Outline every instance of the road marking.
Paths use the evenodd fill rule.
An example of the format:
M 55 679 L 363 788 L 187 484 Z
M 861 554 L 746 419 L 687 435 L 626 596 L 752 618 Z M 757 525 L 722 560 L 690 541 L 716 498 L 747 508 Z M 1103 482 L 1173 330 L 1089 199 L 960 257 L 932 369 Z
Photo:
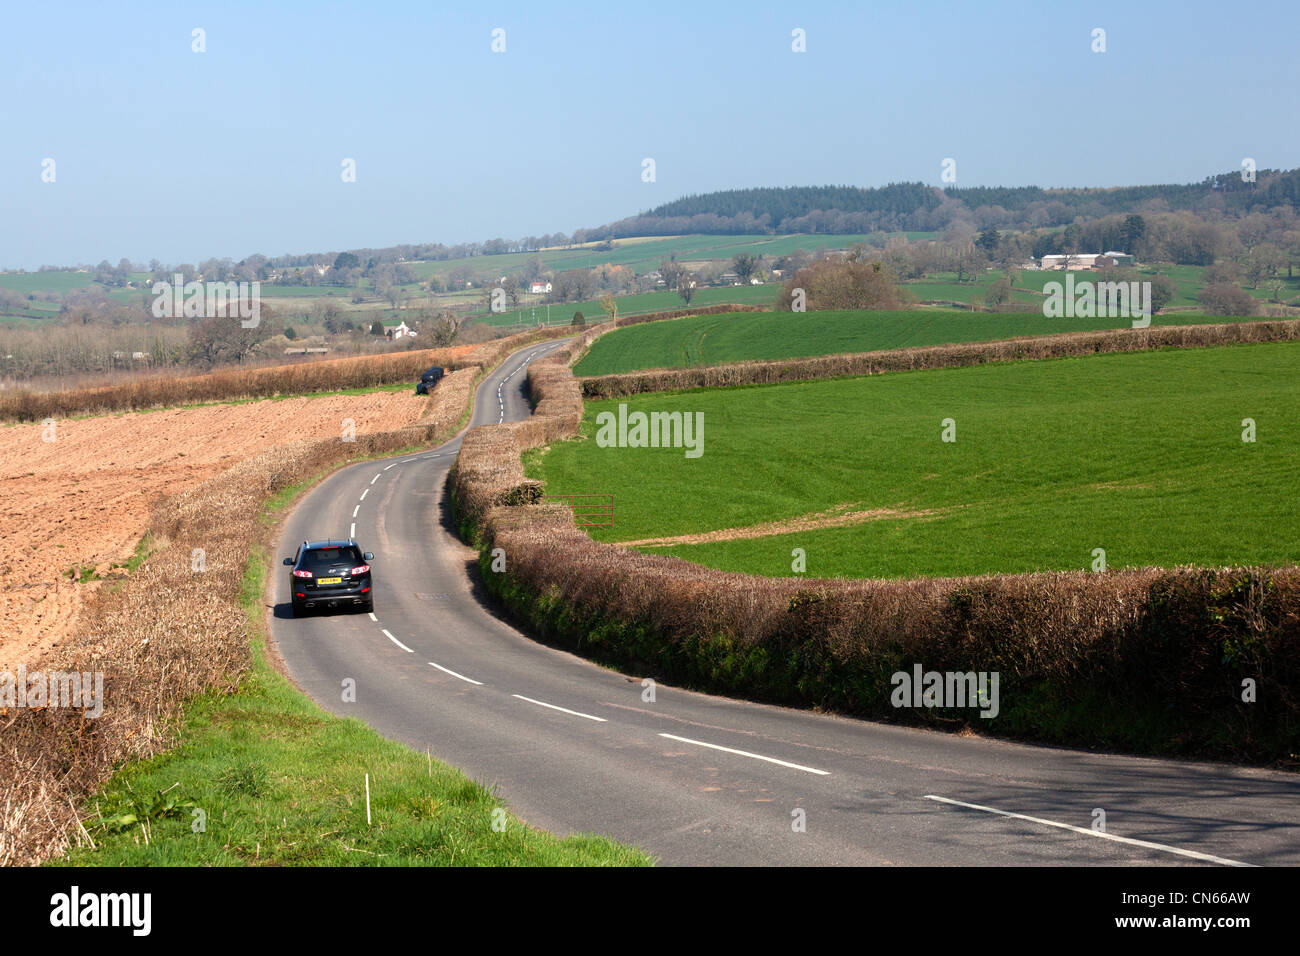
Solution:
M 369 612 L 368 616 L 372 622 L 377 622 L 377 617 L 373 612 Z
M 386 629 L 381 629 L 382 633 L 401 649 L 409 653 L 413 653 L 413 650 L 405 645 L 397 639 Z
M 386 471 L 396 466 L 397 462 L 394 462 L 394 463 L 387 466 L 382 471 Z
M 355 522 L 350 525 L 349 539 L 355 539 Z
M 1095 830 L 1022 814 L 1005 811 L 990 807 L 968 803 L 934 795 L 926 795 L 922 798 L 986 812 L 1012 818 L 1019 819 L 1068 830 L 1081 834 L 1113 841 L 1176 854 L 1229 866 L 1242 867 L 1255 867 L 1251 864 L 1158 843 L 1119 836 L 1102 831 Z
M 359 503 L 358 505 L 354 507 L 354 511 L 352 517 L 354 520 L 357 516 L 359 511 Z
M 366 496 L 367 496 L 370 489 L 368 486 L 363 492 L 359 500 L 363 502 Z
M 513 693 L 513 697 L 544 707 L 572 715 L 599 722 L 606 722 L 605 718 L 590 715 L 568 709 Z
M 476 681 L 433 662 L 427 662 L 432 666 L 445 673 L 461 680 L 478 686 L 482 686 L 482 682 Z
M 729 753 L 743 756 L 819 775 L 830 775 L 829 771 L 808 767 L 753 753 L 665 733 L 660 733 L 659 736 L 678 741 Z
M 372 486 L 381 476 L 382 472 L 376 474 L 370 483 Z

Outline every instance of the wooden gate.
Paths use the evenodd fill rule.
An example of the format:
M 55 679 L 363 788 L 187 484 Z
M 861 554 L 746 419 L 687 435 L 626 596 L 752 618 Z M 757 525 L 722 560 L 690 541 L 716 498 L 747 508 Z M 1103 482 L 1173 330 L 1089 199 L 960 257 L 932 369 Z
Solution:
M 612 527 L 614 519 L 614 496 L 610 494 L 570 494 L 566 495 L 544 495 L 542 500 L 566 500 L 573 511 L 576 524 L 581 527 Z

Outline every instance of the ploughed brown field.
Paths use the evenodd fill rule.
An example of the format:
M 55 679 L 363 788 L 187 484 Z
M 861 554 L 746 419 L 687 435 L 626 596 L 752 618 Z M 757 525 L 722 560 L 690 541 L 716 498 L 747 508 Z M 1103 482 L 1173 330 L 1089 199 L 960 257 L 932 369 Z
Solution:
M 0 426 L 0 645 L 0 670 L 11 670 L 20 663 L 31 666 L 75 628 L 78 611 L 91 590 L 103 585 L 98 579 L 79 583 L 81 568 L 96 568 L 98 578 L 112 580 L 111 564 L 127 561 L 147 526 L 151 506 L 161 497 L 176 494 L 251 456 L 282 443 L 342 437 L 344 419 L 353 419 L 357 434 L 391 430 L 416 422 L 428 406 L 427 401 L 407 391 L 296 398 L 56 420 L 53 442 L 44 441 L 41 423 Z

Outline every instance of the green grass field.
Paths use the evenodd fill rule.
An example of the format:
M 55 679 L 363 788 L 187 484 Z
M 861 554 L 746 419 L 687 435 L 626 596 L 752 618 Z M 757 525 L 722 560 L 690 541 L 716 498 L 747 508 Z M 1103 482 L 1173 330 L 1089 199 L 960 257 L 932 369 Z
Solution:
M 691 235 L 679 237 L 651 238 L 615 240 L 611 249 L 602 251 L 592 247 L 551 249 L 533 253 L 516 253 L 460 259 L 412 262 L 407 264 L 423 280 L 434 274 L 445 275 L 459 266 L 467 264 L 478 274 L 508 274 L 520 270 L 536 255 L 546 269 L 561 270 L 592 267 L 603 264 L 626 265 L 641 273 L 674 256 L 683 261 L 716 260 L 728 259 L 742 252 L 761 254 L 770 259 L 802 248 L 812 252 L 820 248 L 837 249 L 849 247 L 865 240 L 866 235 L 793 235 L 783 236 L 749 235 L 725 236 Z M 932 234 L 910 233 L 908 238 L 929 238 Z
M 92 273 L 71 271 L 45 271 L 22 273 L 0 273 L 0 287 L 7 288 L 25 294 L 46 292 L 65 293 L 91 286 L 93 279 Z
M 974 280 L 958 282 L 956 273 L 929 273 L 924 279 L 908 281 L 902 284 L 922 301 L 941 300 L 983 306 L 989 287 L 997 280 L 1005 277 L 1006 273 L 999 268 L 980 272 Z M 1176 291 L 1167 308 L 1190 308 L 1199 305 L 1199 292 L 1204 284 L 1203 267 L 1161 264 L 1157 266 L 1139 266 L 1133 270 L 1129 281 L 1147 281 L 1156 273 L 1170 277 Z M 1044 285 L 1051 281 L 1064 282 L 1066 273 L 1059 271 L 1021 270 L 1013 287 L 1013 299 L 1018 302 L 1040 302 Z M 1075 272 L 1075 280 L 1096 279 L 1090 272 Z
M 766 360 L 1000 339 L 1065 332 L 1122 328 L 1132 324 L 1127 320 L 1087 318 L 1049 319 L 1038 313 L 972 313 L 960 310 L 914 310 L 886 312 L 862 311 L 826 311 L 802 313 L 759 313 L 698 316 L 631 326 L 607 334 L 598 339 L 573 370 L 579 375 L 600 375 L 663 367 L 689 367 L 749 360 Z M 1152 325 L 1242 321 L 1238 319 L 1176 313 L 1153 316 Z
M 618 409 L 618 400 L 588 403 L 581 438 L 526 456 L 529 474 L 545 481 L 549 493 L 614 493 L 617 526 L 592 533 L 600 540 L 630 541 L 754 525 L 833 510 L 890 509 L 931 514 L 722 543 L 673 546 L 662 550 L 706 565 L 773 576 L 790 575 L 792 548 L 805 548 L 809 576 L 896 577 L 1090 568 L 1095 547 L 1105 549 L 1109 567 L 1182 564 L 1293 563 L 1300 559 L 1300 512 L 1294 506 L 1295 475 L 1300 467 L 1300 434 L 1293 425 L 1300 402 L 1300 342 L 1031 361 L 782 385 L 638 396 L 625 400 L 630 410 L 703 412 L 704 455 L 687 460 L 682 449 L 599 448 L 593 439 L 595 414 Z M 941 421 L 955 419 L 957 441 L 941 442 Z M 1257 422 L 1257 442 L 1241 441 L 1245 417 Z
M 676 292 L 661 291 L 616 297 L 619 316 L 649 312 L 672 311 L 723 304 L 769 305 L 774 302 L 781 288 L 779 284 L 769 283 L 761 286 L 739 286 L 699 289 L 688 306 Z M 598 300 L 589 300 L 580 302 L 550 304 L 550 324 L 562 324 L 571 321 L 576 311 L 581 311 L 589 325 L 605 320 L 605 314 Z M 541 304 L 512 310 L 499 314 L 484 313 L 476 317 L 477 321 L 495 325 L 512 325 L 546 321 L 547 305 Z

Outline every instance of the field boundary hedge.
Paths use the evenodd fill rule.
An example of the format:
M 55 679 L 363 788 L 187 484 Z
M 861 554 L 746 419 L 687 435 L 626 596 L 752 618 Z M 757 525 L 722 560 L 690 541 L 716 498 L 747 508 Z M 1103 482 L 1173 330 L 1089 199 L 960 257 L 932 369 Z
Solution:
M 1156 327 L 1068 333 L 976 343 L 963 343 L 769 361 L 751 361 L 682 369 L 655 369 L 579 378 L 583 396 L 590 399 L 620 397 L 645 393 L 780 383 L 850 376 L 862 376 L 896 372 L 973 366 L 994 362 L 1036 360 L 1161 349 L 1207 347 L 1246 343 L 1300 340 L 1300 320 L 1273 320 L 1258 322 Z
M 572 335 L 569 329 L 547 328 L 485 343 L 464 354 L 461 348 L 411 350 L 407 352 L 268 366 L 223 369 L 195 375 L 156 375 L 129 382 L 48 392 L 22 388 L 0 393 L 0 420 L 33 421 L 75 415 L 87 415 L 214 402 L 310 394 L 406 383 L 414 387 L 420 373 L 432 365 L 442 365 L 449 370 L 492 367 L 521 344 L 502 346 L 502 342 L 523 343 Z
M 568 366 L 587 346 L 581 339 L 530 368 L 529 381 L 538 400 L 534 421 L 474 429 L 468 434 L 448 479 L 453 511 L 466 537 L 480 545 L 480 572 L 488 590 L 541 639 L 607 663 L 691 688 L 866 717 L 952 729 L 968 728 L 1029 740 L 1133 752 L 1294 764 L 1300 748 L 1300 568 L 1188 568 L 1018 574 L 906 581 L 770 578 L 726 572 L 594 541 L 576 527 L 568 506 L 540 502 L 542 486 L 524 475 L 520 452 L 578 432 L 583 387 Z M 968 709 L 894 708 L 892 675 L 920 664 L 926 672 L 998 672 L 1000 712 L 987 720 Z M 1283 327 L 1261 342 L 1295 337 L 1295 323 L 1266 323 Z M 505 572 L 493 571 L 493 549 L 505 552 Z
M 250 634 L 239 591 L 252 548 L 265 539 L 264 506 L 272 495 L 313 480 L 351 461 L 445 441 L 461 429 L 481 376 L 516 349 L 557 334 L 528 333 L 493 342 L 475 352 L 473 365 L 449 373 L 430 396 L 430 410 L 420 422 L 390 431 L 356 435 L 354 442 L 330 440 L 286 444 L 242 462 L 198 486 L 162 502 L 153 513 L 147 533 L 157 549 L 112 592 L 101 592 L 84 610 L 78 632 L 61 645 L 58 658 L 39 661 L 41 671 L 103 672 L 103 714 L 94 720 L 71 708 L 19 708 L 0 716 L 0 865 L 33 865 L 85 839 L 75 807 L 124 760 L 146 758 L 174 746 L 173 730 L 189 699 L 205 691 L 233 692 L 251 664 Z

